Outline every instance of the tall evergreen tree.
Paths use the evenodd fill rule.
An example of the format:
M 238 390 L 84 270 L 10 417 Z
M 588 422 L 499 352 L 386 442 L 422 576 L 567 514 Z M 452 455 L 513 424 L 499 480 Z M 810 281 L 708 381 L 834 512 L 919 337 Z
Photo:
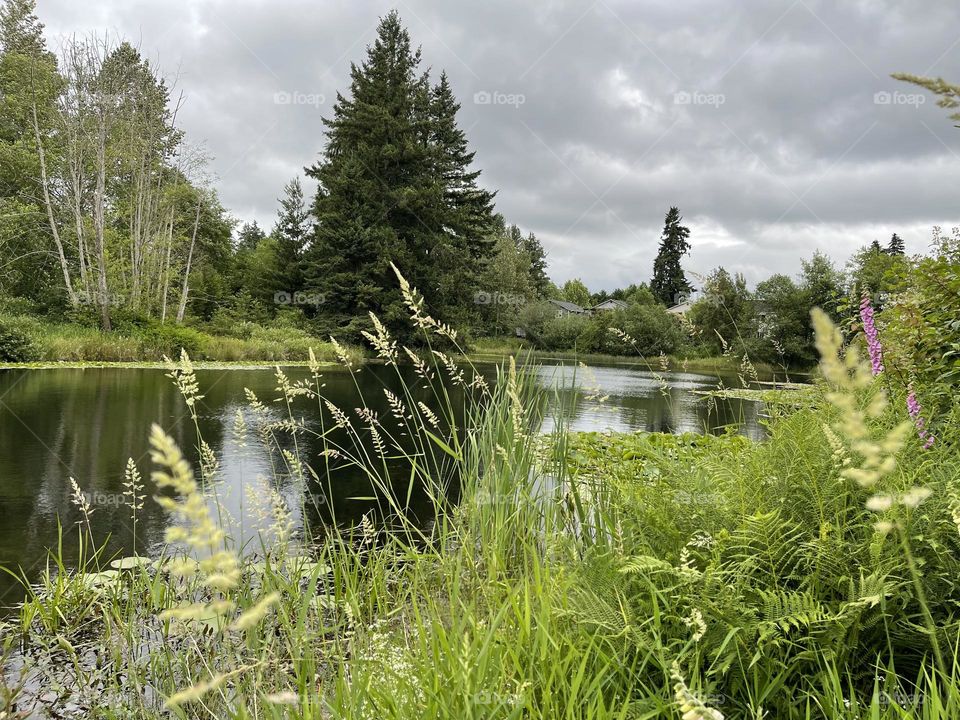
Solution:
M 887 253 L 891 255 L 905 255 L 905 242 L 899 237 L 897 233 L 893 233 L 886 249 Z
M 536 298 L 541 299 L 547 297 L 551 283 L 547 273 L 547 256 L 545 250 L 537 237 L 531 231 L 523 241 L 523 248 L 529 257 L 530 265 L 530 283 Z
M 365 311 L 375 311 L 396 332 L 410 331 L 391 262 L 423 293 L 430 312 L 446 321 L 457 322 L 473 311 L 473 289 L 480 258 L 486 253 L 491 195 L 476 188 L 476 173 L 468 169 L 472 156 L 455 121 L 457 105 L 446 81 L 431 89 L 427 74 L 419 72 L 420 51 L 412 49 L 410 39 L 395 10 L 381 20 L 377 37 L 361 65 L 352 65 L 349 95 L 338 94 L 332 118 L 325 120 L 327 143 L 322 159 L 306 172 L 319 183 L 312 211 L 316 221 L 314 239 L 303 265 L 308 289 L 324 294 L 325 303 L 319 322 L 328 330 L 354 335 L 369 324 Z
M 322 160 L 306 172 L 320 183 L 312 210 L 316 219 L 315 240 L 305 264 L 308 288 L 324 295 L 325 330 L 343 332 L 354 336 L 367 325 L 366 311 L 374 311 L 395 329 L 405 314 L 389 263 L 394 262 L 431 301 L 437 280 L 426 272 L 431 260 L 430 253 L 439 235 L 442 186 L 432 178 L 432 157 L 426 142 L 429 126 L 423 110 L 429 106 L 429 86 L 426 77 L 418 73 L 420 51 L 414 51 L 395 11 L 381 20 L 376 40 L 362 65 L 352 64 L 349 98 L 338 93 L 333 117 L 324 121 L 327 127 L 327 144 Z
M 253 250 L 266 235 L 255 220 L 251 223 L 244 223 L 238 232 L 237 247 L 238 252 Z
M 665 218 L 665 222 L 658 253 L 654 263 L 654 269 L 650 289 L 661 303 L 670 307 L 691 291 L 692 287 L 687 280 L 681 266 L 681 258 L 690 251 L 689 229 L 681 224 L 682 218 L 676 206 L 670 208 Z
M 437 173 L 444 187 L 445 218 L 444 223 L 452 240 L 463 245 L 468 252 L 474 269 L 479 268 L 482 260 L 490 255 L 492 244 L 489 234 L 492 222 L 494 194 L 477 186 L 480 170 L 471 169 L 475 153 L 469 150 L 465 133 L 457 124 L 456 116 L 461 106 L 454 95 L 446 73 L 442 72 L 438 84 L 432 89 L 430 111 L 430 141 L 434 148 Z
M 36 6 L 36 0 L 5 0 L 0 9 L 0 47 L 4 53 L 13 53 L 36 56 L 47 54 L 45 43 L 42 33 L 44 27 L 35 14 Z
M 310 215 L 305 203 L 302 187 L 299 178 L 295 178 L 284 186 L 284 195 L 279 201 L 278 219 L 273 231 L 277 244 L 280 289 L 295 293 L 303 287 L 302 259 L 311 234 Z

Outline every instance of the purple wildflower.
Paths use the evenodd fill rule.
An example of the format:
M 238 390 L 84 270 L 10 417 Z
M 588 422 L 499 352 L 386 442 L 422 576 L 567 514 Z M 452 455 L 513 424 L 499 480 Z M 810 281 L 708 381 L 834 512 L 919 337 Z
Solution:
M 866 336 L 873 374 L 875 376 L 883 372 L 884 368 L 882 358 L 882 348 L 875 322 L 873 309 L 869 298 L 865 293 L 860 305 L 860 315 L 865 336 Z
M 912 388 L 910 388 L 908 394 L 906 401 L 909 415 L 914 421 L 920 439 L 925 441 L 923 445 L 924 449 L 929 449 L 935 442 L 935 436 L 926 429 L 926 420 L 921 416 L 922 408 Z

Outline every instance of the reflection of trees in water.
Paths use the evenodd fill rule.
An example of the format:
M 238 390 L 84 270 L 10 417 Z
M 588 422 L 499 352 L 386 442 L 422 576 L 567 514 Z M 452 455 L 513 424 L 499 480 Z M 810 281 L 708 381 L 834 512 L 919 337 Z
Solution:
M 70 503 L 69 477 L 73 475 L 84 489 L 116 498 L 122 494 L 126 459 L 133 456 L 144 478 L 147 497 L 153 496 L 147 438 L 151 423 L 159 422 L 175 439 L 196 468 L 198 457 L 196 433 L 184 402 L 163 370 L 139 369 L 36 370 L 0 373 L 0 395 L 8 409 L 0 405 L 0 563 L 34 565 L 57 540 L 58 520 L 63 524 L 64 553 L 69 558 L 77 552 L 74 523 L 80 516 Z M 235 411 L 246 408 L 244 388 L 251 388 L 279 420 L 285 412 L 284 405 L 273 402 L 279 395 L 273 371 L 197 370 L 202 399 L 198 407 L 200 432 L 222 462 L 216 490 L 243 526 L 243 537 L 256 528 L 244 498 L 243 485 L 253 484 L 256 493 L 266 495 L 264 481 L 287 498 L 296 518 L 302 506 L 307 512 L 303 521 L 314 533 L 333 522 L 352 524 L 378 504 L 369 499 L 376 489 L 362 471 L 343 461 L 322 459 L 323 442 L 314 435 L 299 436 L 301 456 L 320 476 L 319 484 L 309 479 L 305 487 L 288 473 L 278 450 L 268 454 L 260 445 L 249 413 L 245 413 L 250 426 L 244 453 L 232 439 Z M 568 428 L 585 429 L 610 427 L 617 430 L 682 431 L 718 428 L 733 421 L 744 422 L 747 434 L 759 436 L 756 404 L 737 400 L 716 400 L 715 408 L 690 393 L 691 379 L 682 377 L 682 386 L 669 389 L 669 402 L 649 376 L 607 370 L 598 374 L 599 382 L 617 385 L 605 403 L 589 400 L 569 387 L 551 390 L 548 414 L 562 406 Z M 338 367 L 324 370 L 324 395 L 349 414 L 364 439 L 369 433 L 353 408 L 370 407 L 408 450 L 413 442 L 396 427 L 383 388 L 402 394 L 394 368 L 372 366 L 352 376 Z M 92 517 L 93 535 L 100 541 L 110 536 L 109 552 L 145 552 L 162 542 L 168 517 L 154 502 L 148 500 L 138 518 L 136 548 L 128 508 L 119 504 L 96 506 Z M 328 410 L 302 398 L 294 406 L 296 414 L 318 433 L 334 425 Z M 397 496 L 405 504 L 411 468 L 404 460 L 387 463 Z M 401 371 L 416 400 L 435 406 L 432 392 L 408 369 Z M 409 514 L 427 522 L 432 506 L 416 487 L 410 495 Z M 458 424 L 462 425 L 464 394 L 451 387 L 451 402 L 459 411 Z M 352 446 L 345 430 L 331 430 L 331 442 Z M 457 479 L 448 458 L 445 475 L 455 497 Z M 0 574 L 0 606 L 11 582 Z M 306 377 L 308 371 L 290 368 L 286 372 L 292 380 Z M 289 438 L 281 438 L 281 447 L 293 448 Z
M 691 393 L 699 386 L 685 381 L 682 387 L 671 386 L 664 392 L 648 380 L 633 384 L 634 394 L 611 394 L 604 403 L 583 395 L 583 389 L 551 387 L 549 392 L 552 399 L 547 414 L 560 412 L 567 427 L 575 430 L 600 429 L 629 432 L 634 431 L 663 432 L 702 432 L 723 433 L 726 425 L 737 425 L 743 434 L 758 439 L 763 436 L 763 430 L 758 424 L 758 406 L 754 402 L 735 399 L 711 399 Z M 553 427 L 553 422 L 548 419 L 547 428 Z M 554 377 L 547 377 L 550 383 Z

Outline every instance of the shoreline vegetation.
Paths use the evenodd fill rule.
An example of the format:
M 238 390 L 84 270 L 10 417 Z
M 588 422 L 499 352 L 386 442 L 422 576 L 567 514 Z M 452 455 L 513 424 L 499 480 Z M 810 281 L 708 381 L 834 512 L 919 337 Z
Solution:
M 78 324 L 44 322 L 34 317 L 0 315 L 0 327 L 14 328 L 22 339 L 18 353 L 27 360 L 0 362 L 0 369 L 38 369 L 100 367 L 165 368 L 162 356 L 177 357 L 181 349 L 187 350 L 196 368 L 261 368 L 306 366 L 307 349 L 312 348 L 318 361 L 333 363 L 338 359 L 332 343 L 295 327 L 253 325 L 245 330 L 246 337 L 218 335 L 176 325 L 106 331 Z M 480 338 L 466 346 L 464 356 L 474 362 L 498 363 L 512 356 L 538 362 L 573 362 L 640 369 L 660 372 L 666 367 L 673 371 L 715 373 L 731 376 L 741 371 L 742 358 L 721 355 L 704 357 L 667 355 L 644 358 L 633 355 L 614 355 L 595 353 L 580 353 L 575 350 L 542 350 L 510 338 Z M 785 368 L 766 363 L 757 363 L 752 366 L 761 376 L 778 378 L 809 378 L 809 368 Z M 346 345 L 353 362 L 374 361 L 370 354 L 358 346 Z

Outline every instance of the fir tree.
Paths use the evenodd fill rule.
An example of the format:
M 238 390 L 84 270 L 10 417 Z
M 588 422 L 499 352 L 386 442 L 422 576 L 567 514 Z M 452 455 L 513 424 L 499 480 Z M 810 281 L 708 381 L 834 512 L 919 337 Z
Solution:
M 420 52 L 411 48 L 410 39 L 395 10 L 380 21 L 378 36 L 361 65 L 352 65 L 349 97 L 338 93 L 332 119 L 325 119 L 328 141 L 321 161 L 306 171 L 319 185 L 312 211 L 316 220 L 314 239 L 304 265 L 307 288 L 325 295 L 323 330 L 355 336 L 370 323 L 365 312 L 374 311 L 395 330 L 407 331 L 406 313 L 389 263 L 394 262 L 425 297 L 434 312 L 441 276 L 456 268 L 457 249 L 444 242 L 444 187 L 435 174 L 435 154 L 428 142 L 430 134 L 430 89 L 426 75 L 419 74 Z
M 531 231 L 523 241 L 523 248 L 528 256 L 530 264 L 530 283 L 536 298 L 541 299 L 546 297 L 550 287 L 550 280 L 547 274 L 546 252 L 537 237 Z
M 456 115 L 461 107 L 453 93 L 446 74 L 442 71 L 439 82 L 432 90 L 430 110 L 430 140 L 435 152 L 436 171 L 444 187 L 445 218 L 444 222 L 451 240 L 467 250 L 474 269 L 479 267 L 482 260 L 490 255 L 492 244 L 490 237 L 492 222 L 494 194 L 476 186 L 481 171 L 471 169 L 475 153 L 469 150 L 465 133 L 457 126 Z
M 267 236 L 255 220 L 251 223 L 244 223 L 238 233 L 237 248 L 238 252 L 252 250 Z
M 891 255 L 905 255 L 905 242 L 899 237 L 897 233 L 893 233 L 886 249 L 887 253 Z
M 284 186 L 284 196 L 279 199 L 280 205 L 277 222 L 273 231 L 277 244 L 279 276 L 280 289 L 291 293 L 300 290 L 303 284 L 303 277 L 301 265 L 311 232 L 309 212 L 306 207 L 302 188 L 299 178 L 295 178 Z
M 681 258 L 690 251 L 689 229 L 681 224 L 681 217 L 676 206 L 670 208 L 665 218 L 665 222 L 658 253 L 654 263 L 654 270 L 650 289 L 661 303 L 668 306 L 675 304 L 692 290 L 692 286 L 687 281 L 681 265 Z

